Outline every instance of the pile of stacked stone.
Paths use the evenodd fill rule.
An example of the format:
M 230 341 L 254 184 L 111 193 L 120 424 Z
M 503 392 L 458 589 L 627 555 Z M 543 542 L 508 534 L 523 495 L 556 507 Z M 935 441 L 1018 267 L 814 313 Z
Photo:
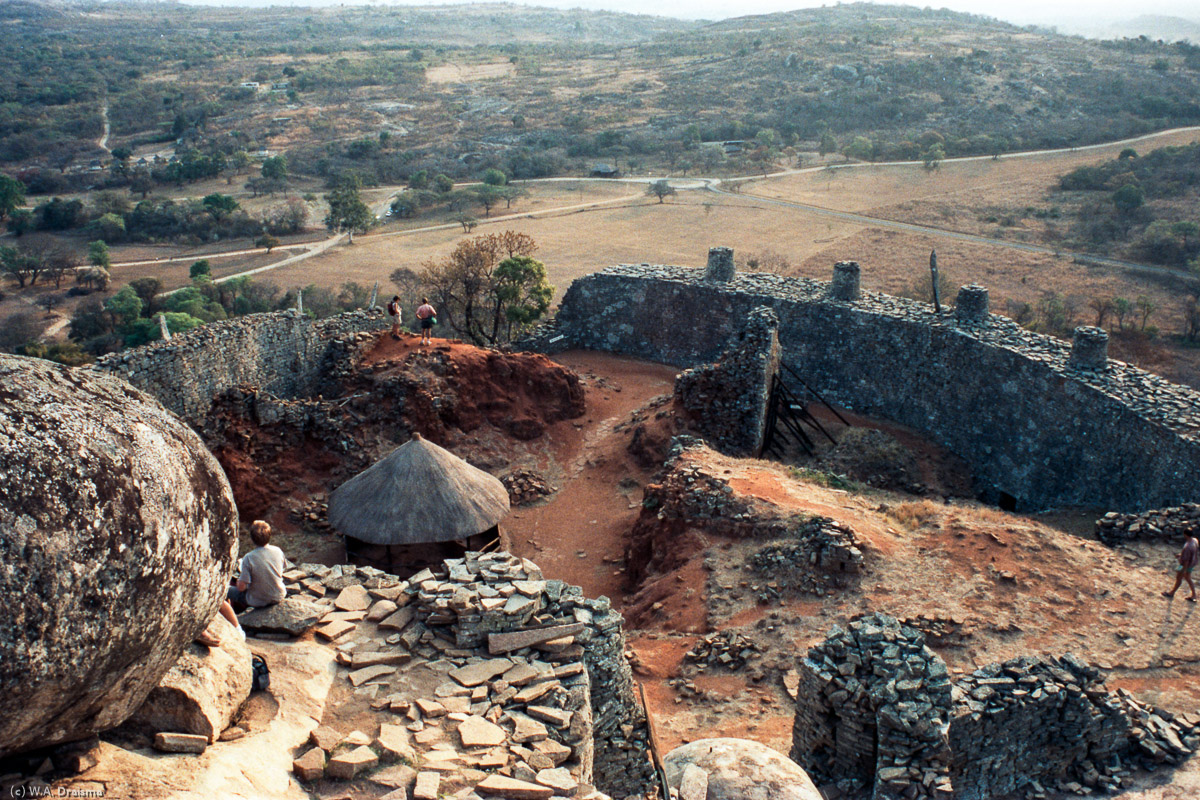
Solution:
M 433 798 L 440 792 L 437 773 L 453 772 L 459 782 L 475 775 L 474 791 L 480 795 L 547 797 L 552 795 L 602 797 L 589 783 L 621 797 L 637 793 L 648 782 L 646 721 L 633 695 L 631 674 L 624 656 L 623 620 L 606 598 L 587 599 L 578 587 L 544 579 L 534 563 L 503 553 L 468 553 L 464 558 L 446 560 L 437 571 L 426 569 L 406 581 L 373 568 L 303 564 L 284 574 L 292 595 L 280 606 L 303 604 L 316 609 L 317 637 L 333 644 L 351 685 L 378 709 L 398 715 L 396 722 L 382 725 L 377 735 L 361 731 L 338 734 L 319 727 L 309 748 L 297 755 L 296 773 L 309 781 L 322 775 L 351 778 L 379 768 L 379 759 L 415 761 L 422 766 L 417 773 L 400 766 L 389 768 L 382 777 L 414 785 Z M 449 664 L 448 678 L 427 697 L 411 697 L 392 691 L 397 674 L 434 661 Z M 254 618 L 243 621 L 251 629 L 262 629 Z
M 501 480 L 508 492 L 511 504 L 515 506 L 528 505 L 552 494 L 557 489 L 546 482 L 544 477 L 532 471 L 521 469 L 503 476 Z
M 791 757 L 819 782 L 835 783 L 852 792 L 869 786 L 873 797 L 882 800 L 894 798 L 953 797 L 948 740 L 951 686 L 944 663 L 925 646 L 923 635 L 882 614 L 870 614 L 833 630 L 823 643 L 811 649 L 798 668 L 799 680 Z
M 742 330 L 716 362 L 685 370 L 675 378 L 674 397 L 687 415 L 693 427 L 715 448 L 730 455 L 758 456 L 762 449 L 772 381 L 779 368 L 778 318 L 770 307 L 761 307 L 750 313 Z
M 749 500 L 737 498 L 727 480 L 714 474 L 702 465 L 702 459 L 693 459 L 690 455 L 702 456 L 706 446 L 703 440 L 688 435 L 681 435 L 674 438 L 661 476 L 652 484 L 645 486 L 643 508 L 655 514 L 660 519 L 680 519 L 702 524 L 706 529 L 728 536 L 745 537 L 756 535 L 763 527 L 762 516 L 755 513 Z M 778 519 L 776 527 L 781 533 L 788 526 Z
M 985 666 L 951 682 L 941 659 L 925 647 L 923 634 L 884 615 L 870 614 L 834 631 L 799 664 L 792 758 L 820 780 L 853 792 L 873 784 L 873 798 L 944 797 L 979 800 L 1022 792 L 1042 798 L 1050 788 L 1081 793 L 1118 790 L 1133 767 L 1180 763 L 1200 745 L 1200 717 L 1180 716 L 1139 703 L 1127 691 L 1108 692 L 1098 671 L 1068 654 L 1056 659 L 1024 657 Z
M 1067 654 L 1055 660 L 1023 657 L 981 668 L 955 681 L 950 740 L 954 763 L 954 785 L 959 797 L 969 800 L 983 800 L 1016 792 L 1031 781 L 1048 782 L 1057 778 L 1064 784 L 1076 780 L 1093 787 L 1114 790 L 1120 785 L 1121 757 L 1129 747 L 1130 723 L 1115 695 L 1108 693 L 1097 671 Z
M 778 578 L 788 575 L 798 588 L 817 588 L 809 585 L 814 581 L 811 571 L 815 570 L 821 573 L 859 573 L 863 564 L 863 555 L 857 544 L 857 536 L 849 527 L 830 518 L 817 516 L 811 518 L 790 529 L 789 534 L 797 541 L 793 543 L 771 545 L 753 554 L 750 560 L 752 568 L 761 573 L 772 575 Z
M 688 661 L 708 666 L 739 670 L 744 667 L 749 660 L 759 654 L 760 649 L 752 640 L 732 629 L 709 634 L 700 639 L 696 644 L 685 656 Z
M 304 507 L 293 512 L 297 522 L 308 529 L 324 532 L 331 531 L 332 527 L 328 521 L 328 500 L 322 495 L 311 500 Z
M 1186 537 L 1200 532 L 1200 503 L 1186 503 L 1179 506 L 1151 510 L 1138 514 L 1124 514 L 1109 512 L 1095 522 L 1095 531 L 1098 539 L 1111 546 L 1118 545 L 1126 541 L 1143 539 L 1181 541 Z

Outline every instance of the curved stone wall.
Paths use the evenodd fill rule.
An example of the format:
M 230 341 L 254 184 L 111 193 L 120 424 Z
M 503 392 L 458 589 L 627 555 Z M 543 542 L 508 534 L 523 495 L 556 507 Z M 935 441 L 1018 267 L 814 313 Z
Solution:
M 765 274 L 739 274 L 728 280 L 706 278 L 703 269 L 643 265 L 613 267 L 573 282 L 553 324 L 525 343 L 534 349 L 557 350 L 578 347 L 610 351 L 687 367 L 714 361 L 733 333 L 741 330 L 752 310 L 766 304 L 777 313 L 783 361 L 832 402 L 917 429 L 971 463 L 980 497 L 996 503 L 1008 495 L 1020 510 L 1075 505 L 1131 510 L 1174 504 L 1200 495 L 1200 394 L 1119 362 L 1108 361 L 1098 370 L 1071 361 L 1069 344 L 1026 331 L 1008 319 L 993 315 L 957 315 L 950 309 L 938 314 L 925 303 L 863 291 L 853 300 L 831 299 L 827 282 Z
M 240 384 L 253 385 L 285 399 L 311 393 L 324 377 L 324 367 L 331 342 L 347 333 L 385 328 L 388 324 L 381 309 L 348 312 L 318 321 L 291 310 L 249 315 L 201 326 L 182 334 L 98 359 L 94 369 L 115 374 L 147 393 L 195 427 L 202 425 L 215 396 Z

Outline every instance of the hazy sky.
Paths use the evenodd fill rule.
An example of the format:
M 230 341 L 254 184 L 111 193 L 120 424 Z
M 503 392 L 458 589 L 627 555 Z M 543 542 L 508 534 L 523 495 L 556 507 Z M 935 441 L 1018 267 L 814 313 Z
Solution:
M 943 8 L 980 14 L 1022 24 L 1069 20 L 1086 23 L 1129 19 L 1143 14 L 1166 15 L 1200 19 L 1200 7 L 1195 0 L 1144 0 L 1135 4 L 1118 0 L 1007 0 L 1003 3 L 984 0 L 944 0 L 931 3 L 906 3 L 913 6 Z M 581 7 L 697 19 L 714 19 L 775 12 L 834 4 L 807 0 L 666 0 L 651 3 L 644 0 L 538 0 L 521 4 L 566 8 Z M 377 3 L 384 4 L 388 0 L 185 0 L 192 3 L 230 5 L 291 5 L 300 6 Z M 441 5 L 457 0 L 406 0 L 393 5 Z

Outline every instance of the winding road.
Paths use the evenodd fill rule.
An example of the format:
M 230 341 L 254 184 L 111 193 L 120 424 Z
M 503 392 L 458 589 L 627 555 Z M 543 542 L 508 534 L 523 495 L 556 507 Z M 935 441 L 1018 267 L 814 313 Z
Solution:
M 512 182 L 518 184 L 573 182 L 625 183 L 642 186 L 665 179 L 677 191 L 706 191 L 792 209 L 810 215 L 882 228 L 1033 253 L 1072 257 L 1085 265 L 1130 271 L 1161 278 L 1166 277 L 1192 284 L 1200 284 L 1200 277 L 1168 268 L 993 238 L 802 203 L 731 191 L 723 187 L 733 184 L 823 171 L 902 166 L 925 166 L 919 161 L 860 162 L 789 169 L 771 173 L 724 178 L 681 178 L 666 176 L 613 178 L 561 177 Z M 1172 129 L 1111 142 L 1075 147 L 1027 151 L 998 155 L 972 156 L 944 159 L 943 164 L 1028 158 L 1129 146 L 1180 133 L 1200 132 L 1200 125 Z M 480 225 L 496 224 L 517 219 L 528 219 L 595 209 L 630 201 L 643 195 L 639 192 L 605 200 L 486 218 L 478 221 Z M 286 249 L 305 248 L 304 252 L 291 255 L 276 262 L 216 279 L 221 282 L 271 271 L 326 252 L 347 236 L 341 232 L 312 245 L 296 245 Z M 408 236 L 431 231 L 457 228 L 459 223 L 446 223 L 368 235 L 374 237 Z M 204 254 L 202 258 L 213 259 L 265 253 L 266 248 L 251 248 Z M 114 267 L 195 260 L 195 255 L 114 263 Z M 393 197 L 406 187 L 389 187 L 389 194 L 372 207 L 378 217 L 384 213 Z M 105 140 L 109 129 L 105 113 Z

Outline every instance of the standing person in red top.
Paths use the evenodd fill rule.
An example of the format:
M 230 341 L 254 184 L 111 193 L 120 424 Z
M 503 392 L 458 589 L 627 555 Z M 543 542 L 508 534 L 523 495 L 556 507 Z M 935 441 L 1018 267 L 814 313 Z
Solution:
M 1197 597 L 1196 590 L 1190 573 L 1200 560 L 1200 542 L 1193 533 L 1188 538 L 1178 557 L 1179 566 L 1177 567 L 1174 585 L 1169 592 L 1162 592 L 1165 597 L 1171 598 L 1179 588 L 1182 582 L 1186 581 L 1191 590 L 1191 595 L 1186 599 L 1191 602 L 1196 602 Z
M 431 344 L 431 333 L 432 327 L 436 320 L 436 311 L 429 303 L 428 298 L 422 298 L 422 304 L 416 309 L 416 316 L 420 322 L 421 332 L 421 345 Z

